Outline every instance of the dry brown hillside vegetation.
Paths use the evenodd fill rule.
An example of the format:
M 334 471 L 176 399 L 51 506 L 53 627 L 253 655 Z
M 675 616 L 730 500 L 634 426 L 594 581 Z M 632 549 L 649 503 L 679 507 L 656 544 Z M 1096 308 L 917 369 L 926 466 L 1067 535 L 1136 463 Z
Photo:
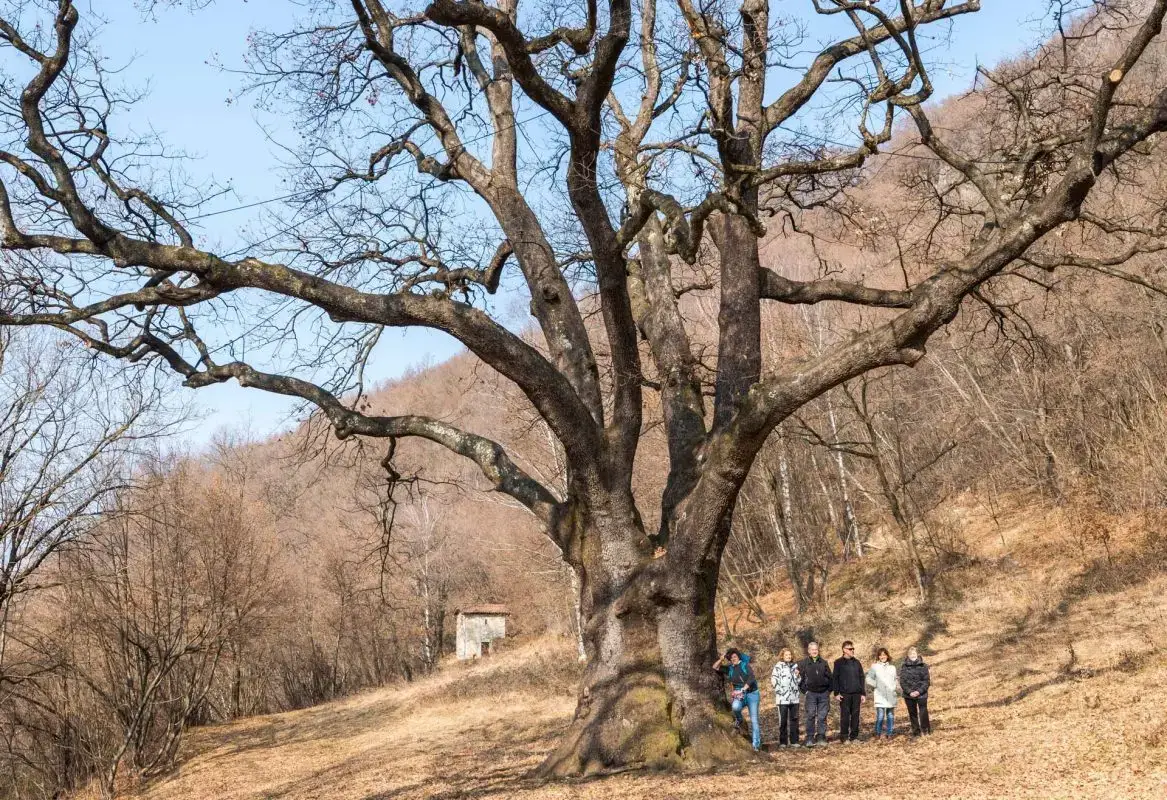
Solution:
M 1081 547 L 1077 521 L 1060 512 L 1041 512 L 1029 502 L 1015 502 L 995 517 L 961 506 L 960 523 L 970 546 L 967 564 L 950 575 L 943 595 L 926 614 L 893 578 L 898 568 L 888 538 L 874 537 L 871 556 L 838 571 L 833 598 L 815 615 L 793 615 L 785 595 L 761 598 L 772 611 L 766 623 L 741 626 L 732 642 L 750 648 L 765 669 L 778 647 L 816 635 L 834 656 L 842 637 L 855 639 L 861 658 L 883 645 L 899 655 L 910 644 L 918 644 L 933 669 L 933 736 L 910 740 L 901 703 L 895 740 L 888 744 L 866 741 L 857 746 L 764 753 L 753 765 L 727 772 L 685 775 L 633 772 L 585 781 L 543 783 L 529 777 L 571 719 L 577 670 L 571 642 L 549 637 L 523 638 L 500 655 L 471 665 L 446 663 L 438 674 L 404 687 L 370 691 L 314 708 L 197 729 L 189 739 L 174 775 L 129 796 L 148 800 L 296 798 L 379 800 L 414 798 L 852 797 L 861 796 L 960 798 L 1160 798 L 1167 794 L 1167 727 L 1159 700 L 1167 673 L 1162 634 L 1167 618 L 1167 546 L 1142 518 L 1107 518 L 1114 535 L 1107 550 Z M 762 703 L 767 742 L 773 743 L 776 711 L 769 700 Z M 864 710 L 864 735 L 872 730 L 871 710 Z

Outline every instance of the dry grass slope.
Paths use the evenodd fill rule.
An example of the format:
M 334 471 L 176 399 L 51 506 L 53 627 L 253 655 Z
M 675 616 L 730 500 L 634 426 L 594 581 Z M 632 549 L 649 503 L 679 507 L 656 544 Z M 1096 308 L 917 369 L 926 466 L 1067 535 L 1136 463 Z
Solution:
M 901 595 L 883 588 L 892 557 L 886 551 L 855 566 L 835 586 L 833 597 L 848 597 L 813 620 L 789 621 L 790 633 L 773 623 L 739 633 L 769 661 L 767 651 L 809 626 L 835 650 L 842 635 L 855 639 L 861 654 L 880 643 L 899 651 L 915 641 L 925 648 L 934 671 L 934 736 L 918 742 L 902 735 L 896 742 L 768 754 L 738 771 L 685 776 L 633 772 L 585 782 L 538 784 L 527 777 L 571 719 L 575 668 L 571 649 L 563 644 L 527 643 L 484 664 L 448 666 L 438 677 L 399 689 L 371 692 L 334 704 L 195 731 L 178 773 L 142 791 L 144 800 L 214 797 L 229 800 L 332 798 L 339 800 L 403 800 L 407 798 L 635 798 L 915 796 L 935 798 L 1167 798 L 1167 655 L 1160 641 L 1167 624 L 1167 542 L 1146 532 L 1147 520 L 1111 521 L 1109 552 L 1094 551 L 1071 533 L 1078 522 L 1057 513 L 1035 516 L 1016 510 L 999 524 L 970 514 L 963 520 L 970 546 L 968 563 L 946 575 L 937 607 L 924 614 Z M 775 710 L 764 707 L 768 726 Z M 897 723 L 907 724 L 902 705 Z

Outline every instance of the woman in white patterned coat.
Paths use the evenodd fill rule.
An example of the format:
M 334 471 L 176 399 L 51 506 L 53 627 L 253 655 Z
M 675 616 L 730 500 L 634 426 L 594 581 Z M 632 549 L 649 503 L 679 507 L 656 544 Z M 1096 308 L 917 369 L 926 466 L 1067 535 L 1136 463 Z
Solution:
M 771 675 L 771 685 L 774 692 L 776 705 L 779 711 L 779 747 L 797 746 L 799 742 L 799 689 L 800 679 L 799 670 L 790 649 L 785 648 L 780 653 L 779 660 L 773 668 Z

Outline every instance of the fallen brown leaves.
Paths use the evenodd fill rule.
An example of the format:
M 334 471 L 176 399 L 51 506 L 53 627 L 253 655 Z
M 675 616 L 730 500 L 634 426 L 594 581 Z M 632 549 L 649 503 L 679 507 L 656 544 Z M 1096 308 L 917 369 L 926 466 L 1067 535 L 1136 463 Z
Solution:
M 1064 552 L 1033 547 L 1035 536 L 1050 536 L 1046 520 L 1031 520 L 987 533 L 983 541 L 1010 550 L 1020 566 L 1010 571 L 969 569 L 967 595 L 943 610 L 947 629 L 929 642 L 935 684 L 932 702 L 935 735 L 917 741 L 901 734 L 895 741 L 770 753 L 735 771 L 685 776 L 633 772 L 585 782 L 541 784 L 528 777 L 570 721 L 574 700 L 562 687 L 543 689 L 532 662 L 553 671 L 557 660 L 571 661 L 571 647 L 536 642 L 470 668 L 455 665 L 436 677 L 404 688 L 371 692 L 333 704 L 196 731 L 179 773 L 142 793 L 149 800 L 213 797 L 225 800 L 333 798 L 343 800 L 494 798 L 603 798 L 826 798 L 863 796 L 941 798 L 1167 798 L 1167 725 L 1164 720 L 1167 654 L 1156 641 L 1167 622 L 1167 575 L 1160 574 L 1111 593 L 1077 592 L 1084 564 L 1068 561 Z M 877 630 L 852 633 L 861 647 L 876 640 Z M 907 727 L 907 714 L 901 705 L 896 717 L 899 730 Z M 776 724 L 771 704 L 764 709 L 766 727 Z M 865 732 L 870 732 L 872 709 L 865 708 Z M 997 557 L 985 551 L 982 565 Z

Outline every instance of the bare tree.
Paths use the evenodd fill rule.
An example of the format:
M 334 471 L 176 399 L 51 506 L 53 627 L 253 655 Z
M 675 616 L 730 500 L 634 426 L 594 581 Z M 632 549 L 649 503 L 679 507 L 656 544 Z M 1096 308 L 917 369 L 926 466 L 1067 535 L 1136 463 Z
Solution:
M 876 376 L 864 375 L 855 381 L 856 386 L 844 385 L 843 392 L 862 432 L 860 456 L 868 461 L 874 474 L 879 498 L 886 507 L 898 532 L 898 538 L 905 548 L 913 581 L 921 600 L 929 598 L 931 573 L 925 563 L 918 537 L 920 528 L 927 527 L 926 514 L 929 509 L 919 502 L 916 483 L 957 448 L 959 440 L 950 429 L 944 429 L 947 434 L 937 443 L 930 442 L 923 436 L 916 437 L 917 441 L 909 442 L 904 429 L 924 426 L 906 414 L 893 396 L 899 387 L 892 387 L 887 393 L 886 414 L 877 413 L 871 396 Z
M 844 533 L 835 505 L 837 487 L 827 487 L 821 464 L 822 446 L 817 442 L 806 444 L 780 427 L 757 460 L 751 478 L 743 487 L 734 518 L 734 526 L 740 526 L 728 544 L 721 573 L 737 593 L 760 610 L 759 596 L 777 588 L 777 570 L 784 568 L 797 612 L 804 612 L 823 594 L 831 566 L 840 557 L 835 545 L 845 545 L 846 539 L 835 535 Z
M 455 578 L 449 530 L 443 526 L 443 516 L 437 504 L 428 494 L 421 494 L 402 509 L 406 524 L 395 527 L 391 541 L 383 542 L 379 547 L 383 559 L 381 595 L 383 601 L 394 609 L 413 616 L 413 627 L 420 628 L 417 656 L 425 674 L 436 670 L 444 651 L 447 612 Z M 385 582 L 394 578 L 401 584 L 399 592 L 386 592 Z
M 116 493 L 128 488 L 135 464 L 156 439 L 175 429 L 179 423 L 162 421 L 159 391 L 129 375 L 114 373 L 71 339 L 33 331 L 0 330 L 0 685 L 4 680 L 4 662 L 10 618 L 21 595 L 35 588 L 44 576 L 42 567 L 55 553 L 93 529 Z
M 4 83 L 1 218 L 6 255 L 0 324 L 54 326 L 112 358 L 163 364 L 194 388 L 228 381 L 305 400 L 330 421 L 338 436 L 421 437 L 471 460 L 494 486 L 531 509 L 579 576 L 588 656 L 575 722 L 544 770 L 573 775 L 629 764 L 706 764 L 742 758 L 713 672 L 715 591 L 735 503 L 756 456 L 777 424 L 829 389 L 875 368 L 918 363 L 930 336 L 957 316 L 966 297 L 993 304 L 987 283 L 1033 270 L 1118 270 L 1110 258 L 1079 258 L 1047 235 L 1087 227 L 1122 256 L 1153 247 L 1154 223 L 1114 222 L 1088 199 L 1122 175 L 1167 123 L 1167 93 L 1141 64 L 1160 30 L 1167 0 L 1132 6 L 1101 3 L 1025 67 L 977 86 L 1009 141 L 956 141 L 923 106 L 933 90 L 921 45 L 923 31 L 978 9 L 978 2 L 813 0 L 811 8 L 840 34 L 804 65 L 763 0 L 702 4 L 616 1 L 524 15 L 515 1 L 435 0 L 421 11 L 396 13 L 380 0 L 314 3 L 314 17 L 295 30 L 258 35 L 252 57 L 254 85 L 265 103 L 295 102 L 304 119 L 303 194 L 293 217 L 240 254 L 201 247 L 191 223 L 205 194 L 149 172 L 151 143 L 115 141 L 113 118 L 127 99 L 114 90 L 73 0 L 6 3 L 0 26 L 6 57 L 22 64 Z M 768 223 L 798 225 L 809 209 L 835 209 L 864 177 L 863 166 L 889 146 L 899 118 L 909 118 L 918 139 L 910 155 L 935 167 L 917 183 L 944 202 L 943 251 L 922 249 L 899 289 L 827 276 L 800 282 L 761 254 Z M 416 326 L 445 331 L 519 388 L 562 446 L 568 469 L 563 497 L 531 477 L 498 443 L 431 416 L 367 414 L 361 398 L 363 366 L 383 328 Z M 762 368 L 762 306 L 825 301 L 873 309 L 866 322 L 813 357 L 791 357 Z M 647 386 L 660 393 L 669 458 L 656 529 L 647 531 L 632 485 Z M 705 290 L 718 308 L 712 404 L 704 394 L 705 363 L 678 296 Z M 504 278 L 528 299 L 539 342 L 518 336 L 484 310 Z M 255 340 L 223 321 L 223 310 L 257 295 L 271 300 Z M 852 123 L 839 146 L 798 131 L 802 120 L 825 113 Z M 323 330 L 316 351 L 280 362 L 279 342 Z M 716 279 L 704 290 L 681 284 L 682 262 L 714 264 Z M 526 140 L 537 107 L 542 145 Z M 778 66 L 796 68 L 794 81 L 779 86 Z
M 209 717 L 207 700 L 235 634 L 264 612 L 277 590 L 271 549 L 252 534 L 244 506 L 231 501 L 234 487 L 200 485 L 186 466 L 168 469 L 151 469 L 148 490 L 122 496 L 122 512 L 97 531 L 90 546 L 68 554 L 62 574 L 67 579 L 64 594 L 78 641 L 72 656 L 72 673 L 92 694 L 113 725 L 101 749 L 101 785 L 106 796 L 115 795 L 120 771 L 127 768 L 136 776 L 152 777 L 171 768 L 186 728 Z

